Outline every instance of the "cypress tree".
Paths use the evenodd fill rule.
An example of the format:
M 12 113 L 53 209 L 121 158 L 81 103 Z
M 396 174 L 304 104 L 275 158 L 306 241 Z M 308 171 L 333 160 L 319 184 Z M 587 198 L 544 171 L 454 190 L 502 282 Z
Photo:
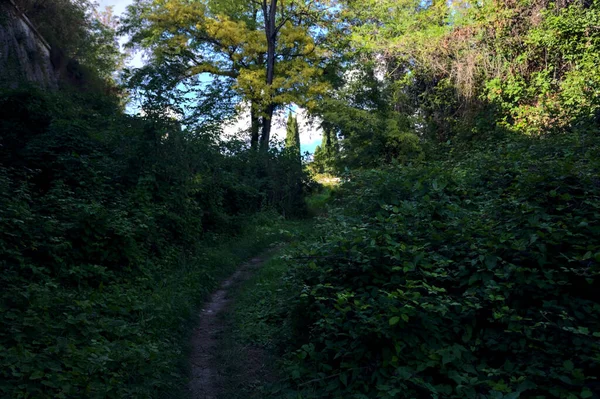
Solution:
M 330 138 L 330 153 L 333 160 L 337 159 L 340 150 L 338 137 L 336 132 L 332 129 L 329 134 Z
M 286 135 L 285 144 L 285 148 L 295 157 L 300 161 L 301 157 L 300 146 L 300 138 L 299 127 L 297 119 L 290 112 L 288 117 Z
M 331 128 L 327 126 L 323 126 L 323 136 L 321 146 L 317 146 L 314 153 L 314 167 L 320 172 L 332 172 L 335 168 L 339 153 L 339 141 L 336 132 Z

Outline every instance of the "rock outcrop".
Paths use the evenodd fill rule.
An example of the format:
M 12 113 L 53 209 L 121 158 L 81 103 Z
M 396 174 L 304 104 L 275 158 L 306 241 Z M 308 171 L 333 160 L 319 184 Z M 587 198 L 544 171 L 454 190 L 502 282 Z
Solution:
M 33 25 L 11 0 L 0 0 L 0 87 L 16 87 L 24 81 L 35 83 L 46 88 L 56 88 L 58 84 L 58 77 L 51 61 L 51 47 L 37 31 Z

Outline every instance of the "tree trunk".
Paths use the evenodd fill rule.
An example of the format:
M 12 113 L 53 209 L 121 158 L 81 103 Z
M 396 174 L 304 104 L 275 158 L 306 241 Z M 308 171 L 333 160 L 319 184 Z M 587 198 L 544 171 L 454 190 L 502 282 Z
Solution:
M 277 0 L 270 0 L 267 6 L 268 0 L 264 0 L 262 5 L 265 27 L 265 31 L 267 43 L 266 82 L 266 89 L 269 96 L 272 96 L 271 89 L 273 83 L 275 71 L 276 55 L 276 42 L 277 38 L 276 23 Z M 268 150 L 272 124 L 272 118 L 275 110 L 275 106 L 270 99 L 265 109 L 265 114 L 262 120 L 262 126 L 261 147 Z
M 255 149 L 258 148 L 259 139 L 260 125 L 260 119 L 258 115 L 254 105 L 251 105 L 250 117 L 251 119 L 251 148 Z
M 265 115 L 262 120 L 261 148 L 265 149 L 265 150 L 269 148 L 269 143 L 272 124 L 272 119 L 274 112 L 274 108 L 275 108 L 273 104 L 269 104 L 265 111 Z

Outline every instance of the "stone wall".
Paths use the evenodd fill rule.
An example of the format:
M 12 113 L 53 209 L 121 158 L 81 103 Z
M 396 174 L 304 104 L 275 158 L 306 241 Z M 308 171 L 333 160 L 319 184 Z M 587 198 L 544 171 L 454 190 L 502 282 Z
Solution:
M 11 0 L 0 0 L 0 87 L 16 87 L 23 81 L 33 82 L 45 88 L 54 88 L 58 86 L 57 74 L 54 69 L 51 60 L 51 48 L 23 13 L 22 14 Z

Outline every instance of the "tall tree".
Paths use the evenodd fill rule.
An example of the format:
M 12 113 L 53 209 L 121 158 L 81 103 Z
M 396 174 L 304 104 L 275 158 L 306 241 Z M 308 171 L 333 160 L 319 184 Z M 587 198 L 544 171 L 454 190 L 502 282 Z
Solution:
M 345 0 L 345 8 L 352 31 L 353 45 L 365 53 L 375 54 L 382 62 L 386 80 L 397 87 L 397 97 L 410 106 L 404 112 L 419 119 L 413 126 L 424 136 L 443 143 L 457 135 L 468 137 L 478 134 L 486 134 L 500 126 L 528 134 L 539 134 L 544 131 L 571 126 L 581 120 L 600 113 L 600 74 L 596 60 L 600 51 L 600 32 L 597 28 L 600 17 L 600 2 L 573 0 L 556 1 L 534 0 L 523 1 L 473 0 L 446 1 L 442 0 Z
M 176 79 L 183 80 L 208 75 L 210 79 L 227 80 L 242 102 L 250 105 L 252 125 L 251 141 L 255 146 L 259 139 L 259 119 L 262 131 L 260 138 L 263 147 L 267 148 L 270 138 L 273 113 L 278 107 L 291 103 L 307 106 L 314 104 L 314 98 L 325 91 L 327 86 L 320 82 L 321 68 L 321 55 L 315 39 L 318 30 L 313 29 L 321 13 L 325 12 L 322 1 L 299 1 L 283 2 L 262 0 L 221 2 L 213 0 L 188 1 L 184 0 L 137 0 L 128 10 L 123 31 L 131 35 L 130 45 L 137 45 L 149 51 L 156 62 L 165 68 L 172 67 L 177 69 Z
M 288 116 L 287 124 L 286 129 L 286 134 L 285 147 L 288 152 L 300 161 L 301 157 L 300 144 L 300 135 L 299 126 L 297 118 L 293 116 L 291 111 Z
M 318 172 L 332 172 L 335 170 L 339 156 L 340 148 L 337 134 L 332 127 L 325 124 L 323 131 L 323 136 L 321 145 L 316 147 L 314 155 L 313 167 Z

